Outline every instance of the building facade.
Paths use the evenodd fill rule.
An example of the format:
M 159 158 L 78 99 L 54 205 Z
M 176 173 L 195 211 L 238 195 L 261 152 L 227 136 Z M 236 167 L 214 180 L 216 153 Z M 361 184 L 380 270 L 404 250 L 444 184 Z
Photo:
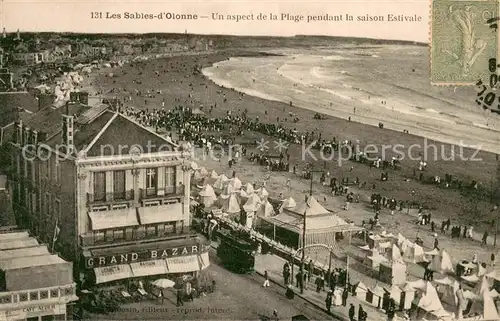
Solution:
M 73 267 L 71 262 L 67 262 L 56 255 L 50 254 L 48 247 L 32 237 L 25 231 L 3 230 L 0 234 L 0 320 L 7 320 L 11 321 L 20 320 L 34 321 L 57 320 L 72 320 L 72 303 L 79 299 L 76 294 L 76 284 L 73 280 Z M 29 277 L 36 274 L 37 278 Z
M 195 272 L 208 265 L 208 246 L 191 231 L 190 198 L 190 175 L 186 155 L 174 144 L 116 111 L 110 111 L 106 105 L 91 108 L 71 103 L 64 108 L 47 110 L 34 114 L 32 118 L 17 122 L 13 136 L 13 165 L 12 186 L 14 186 L 13 199 L 19 222 L 23 223 L 42 239 L 49 242 L 57 225 L 60 231 L 59 239 L 55 247 L 64 257 L 73 260 L 78 268 L 82 279 L 101 283 L 164 271 L 171 273 Z M 170 258 L 183 258 L 171 263 L 172 268 L 165 270 L 163 264 L 167 265 Z

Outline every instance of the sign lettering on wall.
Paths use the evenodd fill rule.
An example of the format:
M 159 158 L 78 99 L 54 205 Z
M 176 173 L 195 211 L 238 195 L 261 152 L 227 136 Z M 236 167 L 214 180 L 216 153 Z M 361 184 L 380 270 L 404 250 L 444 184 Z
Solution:
M 196 245 L 193 245 L 181 247 L 148 250 L 141 252 L 133 252 L 122 254 L 111 255 L 94 257 L 90 257 L 85 259 L 86 268 L 91 268 L 124 264 L 128 264 L 132 263 L 163 259 L 174 257 L 180 257 L 195 254 L 200 254 L 208 251 L 211 246 L 204 244 L 200 244 Z

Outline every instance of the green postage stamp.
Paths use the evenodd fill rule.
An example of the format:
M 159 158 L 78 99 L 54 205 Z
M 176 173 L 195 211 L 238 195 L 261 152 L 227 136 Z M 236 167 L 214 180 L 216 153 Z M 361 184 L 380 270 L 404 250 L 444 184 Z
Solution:
M 431 83 L 437 85 L 472 85 L 481 80 L 488 80 L 490 75 L 487 62 L 491 58 L 497 58 L 498 44 L 498 38 L 497 27 L 500 22 L 498 18 L 499 1 L 485 1 L 433 0 L 432 4 L 430 41 Z

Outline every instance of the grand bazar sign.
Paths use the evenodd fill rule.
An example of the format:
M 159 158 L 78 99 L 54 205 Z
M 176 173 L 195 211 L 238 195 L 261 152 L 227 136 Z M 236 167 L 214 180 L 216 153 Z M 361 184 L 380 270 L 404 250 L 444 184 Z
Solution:
M 126 264 L 144 261 L 164 259 L 171 257 L 185 256 L 207 252 L 211 246 L 204 244 L 199 244 L 197 245 L 191 245 L 182 247 L 148 250 L 141 252 L 132 252 L 105 256 L 91 257 L 85 259 L 86 267 L 91 268 L 114 265 L 121 264 Z

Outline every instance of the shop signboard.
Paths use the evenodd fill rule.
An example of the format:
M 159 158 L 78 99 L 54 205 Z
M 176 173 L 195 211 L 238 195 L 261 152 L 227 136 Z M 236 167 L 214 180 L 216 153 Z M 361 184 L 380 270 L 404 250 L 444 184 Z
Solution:
M 181 257 L 193 255 L 196 255 L 207 252 L 210 248 L 210 246 L 206 244 L 198 244 L 194 245 L 190 245 L 177 247 L 157 248 L 154 248 L 139 252 L 119 253 L 120 249 L 117 247 L 117 254 L 102 256 L 85 257 L 85 264 L 88 269 L 99 267 L 116 265 L 155 260 L 160 260 L 175 257 Z

